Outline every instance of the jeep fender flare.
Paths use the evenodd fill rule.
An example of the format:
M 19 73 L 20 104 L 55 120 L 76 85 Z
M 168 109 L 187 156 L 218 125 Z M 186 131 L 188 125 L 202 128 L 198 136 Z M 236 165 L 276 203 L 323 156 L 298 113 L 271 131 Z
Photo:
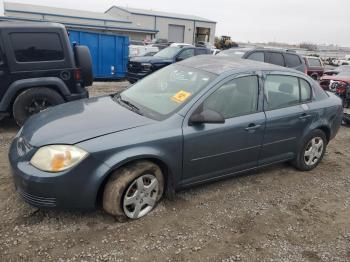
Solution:
M 62 95 L 65 100 L 71 93 L 65 84 L 62 80 L 56 77 L 44 77 L 42 78 L 38 78 L 24 79 L 13 82 L 9 87 L 3 97 L 0 101 L 0 111 L 7 111 L 15 97 L 21 91 L 29 88 L 50 86 L 57 91 Z

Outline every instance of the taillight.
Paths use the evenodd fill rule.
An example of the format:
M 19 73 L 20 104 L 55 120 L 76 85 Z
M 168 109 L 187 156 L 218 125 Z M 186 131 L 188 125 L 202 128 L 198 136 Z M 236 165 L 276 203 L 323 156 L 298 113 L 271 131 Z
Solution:
M 81 70 L 82 69 L 78 68 L 74 70 L 74 79 L 77 81 L 81 80 Z
M 343 86 L 341 86 L 336 89 L 336 93 L 340 94 L 344 94 L 346 92 L 346 88 Z

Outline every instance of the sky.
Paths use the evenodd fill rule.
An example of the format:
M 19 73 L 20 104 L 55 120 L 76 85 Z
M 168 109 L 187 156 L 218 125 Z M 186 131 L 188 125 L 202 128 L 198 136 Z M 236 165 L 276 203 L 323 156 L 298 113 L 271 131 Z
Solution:
M 295 44 L 306 42 L 321 44 L 333 44 L 350 47 L 350 0 L 237 0 L 158 0 L 45 0 L 8 0 L 8 1 L 42 5 L 54 6 L 66 8 L 81 9 L 92 11 L 103 12 L 113 5 L 126 6 L 138 8 L 194 15 L 217 21 L 217 28 L 216 35 L 230 35 L 233 40 L 241 42 L 271 42 L 271 41 Z

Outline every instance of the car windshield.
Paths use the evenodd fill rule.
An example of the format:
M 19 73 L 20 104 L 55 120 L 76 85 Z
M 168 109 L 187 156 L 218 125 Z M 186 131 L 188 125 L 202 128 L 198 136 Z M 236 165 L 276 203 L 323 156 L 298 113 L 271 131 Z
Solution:
M 156 54 L 155 57 L 159 57 L 168 59 L 172 59 L 181 49 L 180 47 L 167 47 Z
M 142 114 L 156 120 L 164 120 L 177 111 L 195 96 L 199 92 L 217 77 L 217 75 L 204 71 L 189 67 L 173 64 L 158 71 L 141 80 L 126 90 L 119 94 L 122 101 L 126 101 L 130 106 L 130 104 Z
M 218 56 L 228 56 L 238 58 L 242 58 L 242 57 L 246 52 L 246 50 L 236 50 L 228 49 L 230 50 L 225 50 L 219 53 Z

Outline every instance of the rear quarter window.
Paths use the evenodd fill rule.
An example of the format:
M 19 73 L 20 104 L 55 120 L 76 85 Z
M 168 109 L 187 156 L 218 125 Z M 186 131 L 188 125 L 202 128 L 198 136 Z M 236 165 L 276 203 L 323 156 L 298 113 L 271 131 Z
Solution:
M 285 54 L 286 64 L 287 67 L 292 68 L 299 66 L 303 63 L 302 62 L 298 55 L 290 54 Z
M 64 58 L 63 48 L 61 42 L 59 34 L 55 33 L 10 33 L 10 38 L 11 44 L 14 51 L 15 57 L 18 62 L 35 62 L 52 61 L 56 61 L 63 60 Z
M 269 53 L 268 63 L 275 64 L 275 65 L 284 66 L 284 59 L 282 54 L 280 53 L 274 52 L 270 52 L 272 53 Z

